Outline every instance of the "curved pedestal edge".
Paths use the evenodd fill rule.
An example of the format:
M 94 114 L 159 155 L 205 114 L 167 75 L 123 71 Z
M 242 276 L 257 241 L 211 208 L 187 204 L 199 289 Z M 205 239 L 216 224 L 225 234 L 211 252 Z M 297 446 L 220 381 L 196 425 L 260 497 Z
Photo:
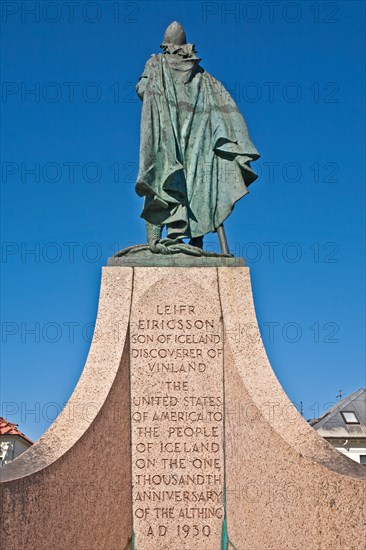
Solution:
M 325 468 L 345 476 L 350 476 L 360 480 L 365 480 L 365 470 L 363 466 L 345 456 L 326 441 L 312 428 L 300 414 L 290 400 L 276 376 L 270 363 L 261 337 L 255 310 L 249 268 L 239 268 L 235 269 L 219 268 L 218 273 L 219 287 L 226 335 L 224 355 L 230 354 L 251 398 L 263 417 L 286 443 L 295 450 L 303 457 Z M 237 338 L 237 330 L 230 326 L 230 319 L 240 320 L 240 334 Z M 229 336 L 235 333 L 235 337 Z
M 68 452 L 80 439 L 92 424 L 104 405 L 117 374 L 125 345 L 130 313 L 133 279 L 133 268 L 124 267 L 122 268 L 115 267 L 111 268 L 103 268 L 98 310 L 94 333 L 87 359 L 79 380 L 70 398 L 62 411 L 55 421 L 36 443 L 12 462 L 2 467 L 0 471 L 1 482 L 6 482 L 29 476 L 48 467 Z

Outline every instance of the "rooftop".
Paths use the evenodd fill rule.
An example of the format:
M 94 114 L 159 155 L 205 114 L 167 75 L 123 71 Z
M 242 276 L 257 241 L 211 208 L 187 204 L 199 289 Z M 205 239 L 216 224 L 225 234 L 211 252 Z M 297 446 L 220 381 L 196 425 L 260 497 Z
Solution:
M 17 424 L 9 422 L 5 419 L 6 418 L 0 417 L 0 437 L 5 436 L 12 435 L 21 437 L 33 445 L 33 441 L 31 440 L 24 434 L 18 429 Z
M 321 417 L 310 422 L 310 423 L 323 437 L 342 438 L 366 438 L 366 389 L 362 388 L 343 399 L 328 411 Z

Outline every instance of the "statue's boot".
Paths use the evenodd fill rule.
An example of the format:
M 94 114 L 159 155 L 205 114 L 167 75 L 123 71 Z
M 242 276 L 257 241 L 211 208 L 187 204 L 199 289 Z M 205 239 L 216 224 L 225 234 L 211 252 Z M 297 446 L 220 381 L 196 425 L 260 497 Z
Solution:
M 149 245 L 154 245 L 157 241 L 161 239 L 163 227 L 159 225 L 155 225 L 148 222 L 146 222 L 146 229 L 147 241 Z

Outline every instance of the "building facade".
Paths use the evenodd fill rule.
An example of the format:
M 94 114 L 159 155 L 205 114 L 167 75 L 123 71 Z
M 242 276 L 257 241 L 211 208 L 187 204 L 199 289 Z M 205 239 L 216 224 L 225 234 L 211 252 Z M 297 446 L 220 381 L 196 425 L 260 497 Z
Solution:
M 12 423 L 1 417 L 0 418 L 0 467 L 10 462 L 29 448 L 34 443 L 18 429 L 17 424 Z
M 343 399 L 321 417 L 310 421 L 310 423 L 318 433 L 341 452 L 353 460 L 366 465 L 366 389 L 362 388 Z

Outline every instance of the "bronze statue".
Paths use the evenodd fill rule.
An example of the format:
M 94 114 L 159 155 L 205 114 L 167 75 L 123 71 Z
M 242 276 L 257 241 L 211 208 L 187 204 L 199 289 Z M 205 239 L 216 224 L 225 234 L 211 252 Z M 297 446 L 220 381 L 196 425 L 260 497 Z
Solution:
M 140 164 L 136 187 L 136 192 L 145 198 L 142 216 L 147 221 L 147 237 L 150 244 L 160 242 L 163 226 L 167 227 L 167 244 L 181 242 L 185 237 L 190 239 L 189 245 L 202 248 L 203 234 L 218 231 L 223 252 L 228 252 L 222 224 L 232 211 L 236 202 L 248 192 L 247 188 L 257 177 L 249 164 L 260 157 L 250 139 L 245 122 L 234 101 L 222 85 L 201 67 L 194 44 L 187 44 L 185 32 L 179 23 L 174 22 L 167 28 L 161 47 L 164 53 L 150 56 L 136 87 L 137 93 L 143 101 L 141 127 Z

